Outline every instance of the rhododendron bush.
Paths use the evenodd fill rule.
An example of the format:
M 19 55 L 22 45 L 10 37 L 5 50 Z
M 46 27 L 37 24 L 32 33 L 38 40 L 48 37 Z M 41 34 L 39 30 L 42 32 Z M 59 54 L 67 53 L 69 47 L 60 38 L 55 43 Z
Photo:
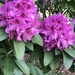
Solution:
M 75 59 L 75 20 L 75 9 L 74 5 L 75 1 L 73 0 L 6 0 L 4 1 L 0 1 L 0 74 L 3 75 L 42 75 L 59 75 L 60 73 L 59 69 L 60 69 L 61 66 L 59 65 L 63 64 L 64 67 L 65 65 L 65 68 L 72 72 L 74 71 Z M 26 56 L 27 55 L 29 56 Z

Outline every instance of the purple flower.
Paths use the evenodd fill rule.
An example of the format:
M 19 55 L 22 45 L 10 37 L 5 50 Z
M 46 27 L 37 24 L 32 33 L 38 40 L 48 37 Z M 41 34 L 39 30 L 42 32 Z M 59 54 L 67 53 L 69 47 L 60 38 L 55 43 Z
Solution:
M 0 27 L 3 27 L 7 25 L 7 21 L 5 19 L 1 14 L 0 17 Z
M 66 49 L 69 45 L 73 45 L 74 43 L 75 35 L 74 37 L 73 27 L 71 26 L 69 21 L 68 18 L 66 18 L 63 14 L 59 13 L 57 15 L 53 15 L 47 18 L 45 18 L 41 25 L 40 32 L 43 38 L 44 43 L 44 47 L 47 48 L 48 52 L 49 51 L 53 48 L 60 49 L 62 51 L 65 47 Z
M 39 14 L 37 12 L 37 8 L 35 4 L 32 0 L 12 0 L 14 1 L 7 2 L 4 4 L 3 5 L 0 9 L 0 16 L 1 14 L 0 18 L 1 22 L 0 20 L 0 27 L 5 27 L 5 31 L 8 35 L 9 36 L 9 40 L 14 38 L 18 41 L 24 40 L 26 42 L 31 40 L 33 36 L 34 36 L 39 33 L 39 30 L 38 30 L 40 23 L 38 19 L 39 19 Z

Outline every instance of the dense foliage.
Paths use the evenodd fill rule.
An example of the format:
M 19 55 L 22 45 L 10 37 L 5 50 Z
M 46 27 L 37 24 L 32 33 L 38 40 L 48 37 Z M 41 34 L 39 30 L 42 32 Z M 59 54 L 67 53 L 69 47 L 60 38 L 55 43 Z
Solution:
M 31 75 L 59 75 L 60 73 L 56 71 L 60 70 L 58 69 L 62 63 L 65 67 L 67 69 L 72 72 L 74 72 L 75 58 L 75 18 L 75 10 L 74 3 L 75 5 L 75 0 L 9 0 L 3 1 L 5 0 L 0 0 L 0 75 L 24 75 L 22 74 Z M 30 57 L 25 57 L 27 58 L 26 61 L 24 57 L 26 54 L 30 55 L 28 56 Z

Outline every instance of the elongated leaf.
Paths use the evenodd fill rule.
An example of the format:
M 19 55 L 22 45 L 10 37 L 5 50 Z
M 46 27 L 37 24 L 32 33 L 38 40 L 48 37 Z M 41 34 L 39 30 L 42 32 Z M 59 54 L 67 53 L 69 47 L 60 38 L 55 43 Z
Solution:
M 34 66 L 37 73 L 37 75 L 43 75 L 42 70 L 41 71 L 38 67 Z
M 0 41 L 2 41 L 6 39 L 8 37 L 3 28 L 0 28 Z
M 17 75 L 23 75 L 22 71 L 15 65 L 14 70 L 14 74 Z
M 42 47 L 38 46 L 37 47 L 36 46 L 34 50 L 31 54 L 29 60 L 29 62 L 31 62 L 37 59 L 42 57 L 43 56 L 43 52 Z
M 4 75 L 13 75 L 14 71 L 14 63 L 10 57 L 5 57 L 3 61 L 3 71 Z
M 20 60 L 14 60 L 16 64 L 26 75 L 30 75 L 30 71 L 28 67 L 24 61 Z
M 53 51 L 49 52 L 45 52 L 44 55 L 44 66 L 47 66 L 52 60 L 54 56 L 54 55 Z
M 33 51 L 33 44 L 31 42 L 27 42 L 26 44 L 25 42 L 26 47 L 32 51 Z
M 35 68 L 33 64 L 28 63 L 30 70 L 32 75 L 37 75 Z
M 13 42 L 15 50 L 15 55 L 18 60 L 22 60 L 24 56 L 25 48 L 25 43 L 23 41 L 19 42 L 17 42 L 14 40 Z
M 63 58 L 64 64 L 67 70 L 68 69 L 71 67 L 71 66 L 73 62 L 73 61 L 72 57 L 67 54 L 68 53 L 63 52 Z
M 59 56 L 55 56 L 49 65 L 51 69 L 51 70 L 55 71 L 58 66 L 60 58 Z
M 50 70 L 49 72 L 44 75 L 54 75 L 50 73 Z
M 28 63 L 30 70 L 32 75 L 43 75 L 42 70 L 41 70 L 37 67 L 32 64 Z
M 43 72 L 44 74 L 48 73 L 51 69 L 50 69 L 49 65 L 43 68 Z
M 38 34 L 35 36 L 34 36 L 32 40 L 33 42 L 39 44 L 37 45 L 43 46 L 43 41 L 40 35 Z
M 43 59 L 43 57 L 39 59 L 40 64 L 41 68 L 42 69 L 44 74 L 45 74 L 51 70 L 49 66 L 48 64 L 48 66 L 44 66 Z
M 61 7 L 59 11 L 61 12 L 62 10 L 65 6 L 67 2 L 67 0 L 63 0 L 61 4 Z
M 63 50 L 66 52 L 71 56 L 75 58 L 75 50 L 71 47 L 67 48 L 69 49 Z

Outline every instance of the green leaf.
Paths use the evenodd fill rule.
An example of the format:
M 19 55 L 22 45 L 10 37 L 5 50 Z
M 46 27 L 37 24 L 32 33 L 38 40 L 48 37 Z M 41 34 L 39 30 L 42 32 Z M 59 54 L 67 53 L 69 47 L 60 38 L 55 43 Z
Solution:
M 45 74 L 51 70 L 49 66 L 48 64 L 48 66 L 44 66 L 43 59 L 43 57 L 39 59 L 40 66 L 43 71 L 44 75 Z
M 42 70 L 41 71 L 38 67 L 34 66 L 36 71 L 37 75 L 43 75 Z
M 74 71 L 74 65 L 72 65 L 69 69 L 70 72 L 73 73 L 74 73 L 75 69 Z
M 43 41 L 40 35 L 38 33 L 37 35 L 33 37 L 32 42 L 36 43 L 41 46 L 43 46 Z
M 71 46 L 75 51 L 75 44 Z
M 41 70 L 37 67 L 32 64 L 28 63 L 31 73 L 31 75 L 43 75 L 42 70 Z
M 0 8 L 2 5 L 2 3 L 0 3 Z
M 74 0 L 70 0 L 72 1 L 67 2 L 67 4 L 71 11 L 75 12 L 75 4 Z
M 60 58 L 59 56 L 55 56 L 52 61 L 51 61 L 49 65 L 51 69 L 51 70 L 55 71 L 58 66 Z
M 16 64 L 26 75 L 30 75 L 30 71 L 27 65 L 24 61 L 20 60 L 14 60 Z
M 61 4 L 61 8 L 59 9 L 60 13 L 65 6 L 67 2 L 67 0 L 63 0 Z
M 49 72 L 44 75 L 54 75 L 50 73 L 50 70 Z
M 64 51 L 70 55 L 70 56 L 75 57 L 75 50 L 70 46 L 69 48 L 64 50 Z
M 8 37 L 3 28 L 0 28 L 0 41 L 2 41 L 6 39 Z
M 15 65 L 14 70 L 14 74 L 17 75 L 23 75 L 22 71 Z
M 68 53 L 63 52 L 63 61 L 66 68 L 67 69 L 69 69 L 71 66 L 73 62 L 73 58 L 67 54 Z
M 33 51 L 33 44 L 31 42 L 27 42 L 26 44 L 25 42 L 26 47 L 32 51 Z
M 41 69 L 45 68 L 44 67 L 43 58 L 41 58 L 43 57 L 39 58 L 39 61 Z
M 33 64 L 28 63 L 28 65 L 30 69 L 32 75 L 37 75 L 35 68 Z
M 51 70 L 49 66 L 49 65 L 43 68 L 43 73 L 45 74 Z
M 4 48 L 0 48 L 0 53 L 6 53 L 6 50 Z
M 33 52 L 32 52 L 28 61 L 31 62 L 32 62 L 37 59 L 42 57 L 44 53 L 43 52 L 42 47 L 38 46 L 36 47 L 35 48 Z
M 4 75 L 13 75 L 14 71 L 14 64 L 13 60 L 9 57 L 5 57 L 3 61 L 3 71 Z
M 44 67 L 43 58 L 42 56 L 40 59 L 39 57 L 39 61 L 41 69 L 45 68 Z
M 15 51 L 15 55 L 18 60 L 22 60 L 24 56 L 25 48 L 25 43 L 22 41 L 18 42 L 14 40 L 13 42 Z
M 57 55 L 61 53 L 62 52 L 56 49 L 55 50 L 55 55 Z
M 45 52 L 44 55 L 44 66 L 47 66 L 52 60 L 54 56 L 54 55 L 53 51 L 49 51 L 51 52 Z

